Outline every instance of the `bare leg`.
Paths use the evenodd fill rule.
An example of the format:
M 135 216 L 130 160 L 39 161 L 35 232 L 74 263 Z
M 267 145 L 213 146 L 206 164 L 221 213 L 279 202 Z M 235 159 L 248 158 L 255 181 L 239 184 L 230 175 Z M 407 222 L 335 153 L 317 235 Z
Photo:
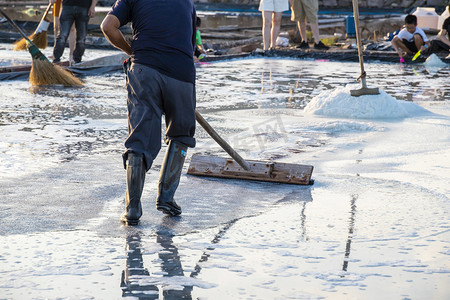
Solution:
M 270 40 L 271 26 L 272 12 L 270 11 L 264 11 L 262 12 L 263 22 L 263 26 L 262 30 L 263 36 L 263 42 L 264 46 L 263 48 L 264 50 L 268 50 L 270 46 Z
M 306 25 L 306 21 L 305 20 L 303 21 L 298 21 L 297 23 L 301 38 L 303 39 L 301 40 L 307 42 Z
M 282 16 L 282 12 L 274 12 L 273 15 L 272 21 L 271 40 L 271 48 L 275 48 L 277 38 L 280 32 L 281 22 Z
M 311 29 L 313 34 L 314 40 L 314 41 L 316 44 L 319 43 L 320 40 L 319 29 L 318 23 L 313 23 L 315 24 L 310 24 Z
M 401 40 L 397 38 L 395 38 L 392 40 L 392 44 L 396 50 L 396 48 L 402 49 L 401 50 L 405 53 L 412 54 L 411 50 L 409 50 Z
M 76 37 L 75 24 L 73 24 L 70 32 L 68 40 L 69 40 L 69 47 L 70 51 L 69 56 L 69 63 L 72 64 L 73 60 L 73 54 L 76 44 Z M 60 31 L 60 24 L 59 17 L 54 17 L 54 35 L 56 40 L 56 36 L 58 36 Z
M 56 41 L 56 38 L 59 34 L 60 30 L 60 26 L 59 17 L 54 16 L 54 36 Z
M 422 36 L 419 34 L 415 34 L 414 37 L 414 42 L 416 46 L 416 47 L 419 51 L 420 49 L 424 44 L 424 42 Z
M 72 66 L 73 58 L 73 53 L 75 49 L 76 45 L 76 36 L 75 23 L 74 23 L 71 28 L 69 36 L 69 50 L 70 48 L 69 57 L 69 61 Z

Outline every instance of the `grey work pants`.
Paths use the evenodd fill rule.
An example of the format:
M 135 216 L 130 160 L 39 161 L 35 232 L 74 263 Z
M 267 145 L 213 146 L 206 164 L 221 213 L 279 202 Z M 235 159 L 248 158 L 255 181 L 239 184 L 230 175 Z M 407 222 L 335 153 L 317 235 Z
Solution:
M 81 62 L 83 55 L 85 51 L 85 42 L 87 33 L 89 18 L 88 11 L 89 13 L 89 8 L 82 7 L 76 6 L 68 6 L 63 6 L 60 18 L 61 29 L 59 34 L 56 39 L 53 52 L 54 59 L 58 62 L 63 54 L 66 43 L 72 27 L 73 23 L 75 23 L 76 33 L 76 46 L 74 51 L 73 56 L 75 63 Z
M 196 99 L 195 96 L 195 85 L 191 83 L 178 80 L 162 74 L 154 69 L 141 64 L 137 64 L 133 63 L 127 71 L 127 87 L 128 95 L 127 99 L 128 119 L 128 136 L 125 142 L 126 151 L 123 156 L 125 163 L 128 152 L 143 153 L 147 171 L 148 171 L 161 148 L 161 129 L 162 115 L 164 114 L 166 123 L 165 142 L 168 143 L 171 139 L 190 147 L 195 147 L 195 141 L 194 137 L 196 121 L 195 116 Z

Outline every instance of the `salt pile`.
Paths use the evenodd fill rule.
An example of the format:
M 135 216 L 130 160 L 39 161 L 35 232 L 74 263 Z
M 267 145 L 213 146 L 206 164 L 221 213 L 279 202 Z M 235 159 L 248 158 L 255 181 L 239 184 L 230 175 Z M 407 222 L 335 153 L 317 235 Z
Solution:
M 427 59 L 424 64 L 425 65 L 428 67 L 435 67 L 442 68 L 447 66 L 447 64 L 440 59 L 436 54 L 431 54 Z
M 304 109 L 304 113 L 331 117 L 367 119 L 403 118 L 426 112 L 427 111 L 414 103 L 397 100 L 382 90 L 379 95 L 365 95 L 358 97 L 354 97 L 350 95 L 350 90 L 359 89 L 360 85 L 354 84 L 350 84 L 343 87 L 337 88 L 333 91 L 325 91 L 314 97 Z

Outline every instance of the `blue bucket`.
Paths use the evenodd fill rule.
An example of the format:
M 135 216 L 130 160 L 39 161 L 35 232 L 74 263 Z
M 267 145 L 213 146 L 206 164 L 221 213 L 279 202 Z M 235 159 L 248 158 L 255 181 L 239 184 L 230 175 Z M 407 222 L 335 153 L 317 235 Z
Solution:
M 356 37 L 356 33 L 354 17 L 352 16 L 347 16 L 346 19 L 346 33 L 347 37 Z

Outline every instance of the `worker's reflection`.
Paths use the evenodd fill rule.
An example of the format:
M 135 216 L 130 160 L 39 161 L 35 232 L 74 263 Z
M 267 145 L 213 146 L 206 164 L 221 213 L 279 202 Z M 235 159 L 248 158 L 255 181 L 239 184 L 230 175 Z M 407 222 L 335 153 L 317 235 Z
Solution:
M 159 299 L 159 290 L 162 290 L 163 299 L 191 299 L 192 286 L 182 286 L 183 282 L 170 281 L 165 282 L 164 278 L 153 277 L 144 266 L 141 249 L 141 239 L 139 230 L 133 228 L 128 233 L 126 240 L 127 244 L 126 248 L 127 252 L 126 267 L 122 274 L 122 280 L 121 285 L 123 297 L 131 296 L 140 299 Z M 156 240 L 162 248 L 158 255 L 161 261 L 161 270 L 165 277 L 180 277 L 184 277 L 184 274 L 177 248 L 173 243 L 174 234 L 170 227 L 176 222 L 175 218 L 165 217 L 161 225 L 157 230 Z
M 149 274 L 148 270 L 144 268 L 141 249 L 141 244 L 140 231 L 132 229 L 128 233 L 126 240 L 126 254 L 127 256 L 125 269 L 122 273 L 121 287 L 123 297 L 132 296 L 141 299 L 159 299 L 159 292 L 158 287 L 152 284 L 148 285 L 141 285 L 138 281 L 144 276 L 148 276 Z
M 172 230 L 179 218 L 170 217 L 166 216 L 157 232 L 157 242 L 161 245 L 162 249 L 158 255 L 161 260 L 161 270 L 163 271 L 164 277 L 173 277 L 175 276 L 184 277 L 184 273 L 179 256 L 177 247 L 174 245 L 173 240 L 174 235 Z M 191 294 L 193 287 L 191 286 L 183 286 L 183 289 L 164 289 L 163 293 L 164 299 L 192 299 Z M 181 288 L 181 284 L 173 283 Z

